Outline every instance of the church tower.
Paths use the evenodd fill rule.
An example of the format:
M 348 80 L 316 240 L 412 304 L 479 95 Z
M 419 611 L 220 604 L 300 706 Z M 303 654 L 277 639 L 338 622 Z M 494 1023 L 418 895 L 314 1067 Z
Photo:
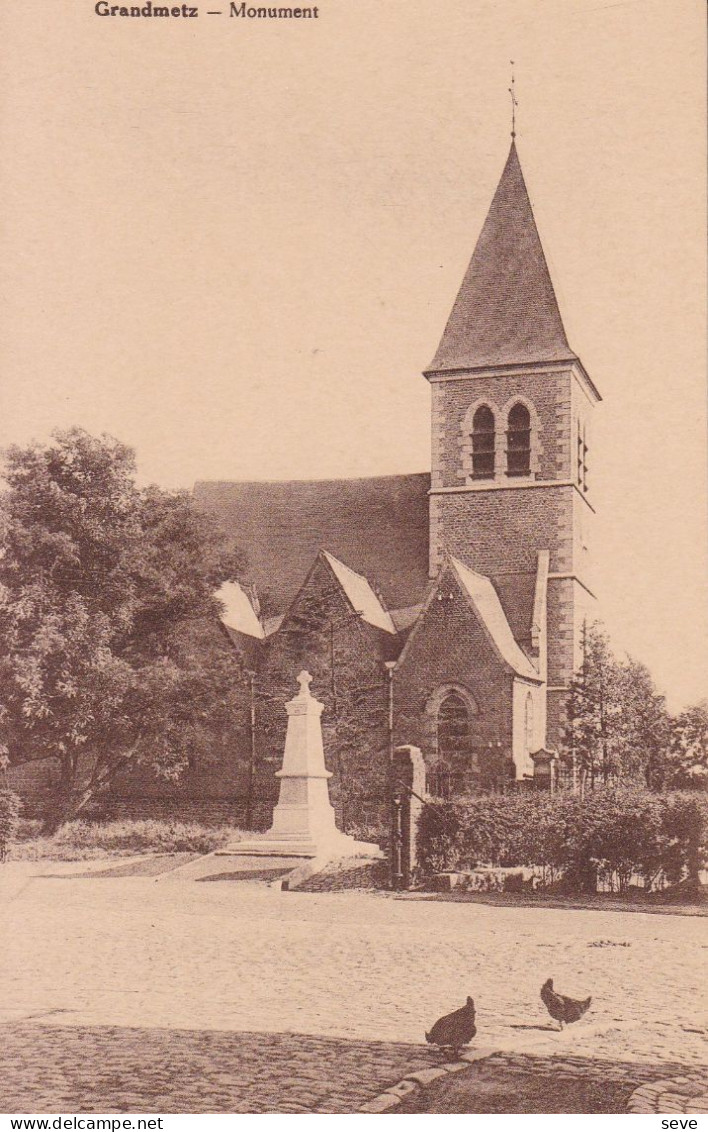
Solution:
M 547 745 L 558 747 L 562 707 L 569 679 L 579 660 L 580 628 L 585 617 L 595 617 L 588 549 L 589 531 L 594 513 L 588 474 L 591 413 L 600 396 L 567 339 L 513 139 L 507 162 L 434 359 L 425 374 L 432 387 L 432 468 L 430 502 L 430 576 L 436 576 L 448 553 L 493 582 L 515 638 L 542 667 L 547 653 Z M 539 589 L 541 574 L 548 578 Z

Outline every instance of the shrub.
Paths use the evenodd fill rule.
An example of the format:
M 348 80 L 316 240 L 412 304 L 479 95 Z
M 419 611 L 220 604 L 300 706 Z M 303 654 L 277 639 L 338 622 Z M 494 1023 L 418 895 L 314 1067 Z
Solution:
M 147 853 L 167 853 L 182 852 L 205 853 L 218 848 L 238 832 L 231 826 L 206 827 L 197 823 L 151 820 L 123 820 L 104 823 L 81 821 L 66 823 L 52 836 L 28 840 L 17 846 L 12 856 L 34 859 L 48 858 L 74 860 L 111 855 L 125 855 Z
M 21 842 L 31 840 L 41 836 L 45 826 L 44 820 L 37 818 L 30 818 L 22 816 L 18 819 L 14 837 L 15 842 Z
M 708 862 L 708 800 L 705 795 L 689 792 L 675 792 L 667 796 L 668 800 L 663 813 L 663 831 L 668 843 L 664 868 L 668 880 L 675 883 L 685 877 L 694 884 L 699 884 L 699 872 Z
M 423 872 L 474 868 L 480 864 L 506 868 L 525 867 L 541 870 L 545 883 L 561 880 L 565 888 L 575 891 L 595 891 L 599 880 L 612 889 L 626 892 L 634 876 L 640 877 L 646 890 L 687 878 L 695 882 L 708 857 L 708 801 L 695 793 L 657 793 L 638 787 L 604 787 L 580 797 L 569 793 L 522 792 L 469 798 L 458 801 L 432 802 L 425 806 L 418 827 L 418 858 Z
M 4 787 L 0 792 L 0 861 L 4 861 L 7 854 L 8 847 L 14 836 L 18 824 L 20 807 L 20 800 L 14 793 Z
M 436 801 L 423 806 L 418 822 L 417 845 L 419 863 L 424 872 L 431 873 L 448 871 L 457 867 L 461 857 L 459 807 L 447 801 Z

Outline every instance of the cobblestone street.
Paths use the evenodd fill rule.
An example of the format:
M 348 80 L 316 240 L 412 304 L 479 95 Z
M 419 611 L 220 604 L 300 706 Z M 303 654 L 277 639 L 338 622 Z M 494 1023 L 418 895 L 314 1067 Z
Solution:
M 256 883 L 203 883 L 151 877 L 75 879 L 82 866 L 6 866 L 0 879 L 5 904 L 0 962 L 3 1030 L 0 1107 L 4 1111 L 241 1111 L 352 1111 L 409 1072 L 434 1064 L 436 1055 L 422 1040 L 433 1019 L 473 996 L 477 1002 L 478 1045 L 506 1051 L 671 1067 L 666 1077 L 707 1064 L 704 976 L 707 944 L 706 918 L 429 902 L 373 893 L 288 894 Z M 549 974 L 566 994 L 594 996 L 590 1013 L 577 1025 L 554 1034 L 539 998 L 540 985 Z

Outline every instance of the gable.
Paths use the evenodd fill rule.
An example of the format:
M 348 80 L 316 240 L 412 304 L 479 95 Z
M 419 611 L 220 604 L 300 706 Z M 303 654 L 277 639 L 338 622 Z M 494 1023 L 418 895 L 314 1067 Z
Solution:
M 359 584 L 355 586 L 350 576 L 354 573 L 323 550 L 317 557 L 290 607 L 268 640 L 271 648 L 294 648 L 306 663 L 309 649 L 316 650 L 324 647 L 327 652 L 347 638 L 358 641 L 357 648 L 381 660 L 394 659 L 400 651 L 400 641 L 389 615 L 381 606 L 365 579 L 355 576 Z
M 490 579 L 471 570 L 454 558 L 449 558 L 434 586 L 430 590 L 419 617 L 413 626 L 399 658 L 397 669 L 403 669 L 415 655 L 419 664 L 421 651 L 427 655 L 426 662 L 444 670 L 446 658 L 451 660 L 447 679 L 462 678 L 470 665 L 482 663 L 487 667 L 497 667 L 531 681 L 540 682 L 540 676 L 515 639 L 498 595 Z
M 399 658 L 395 671 L 404 681 L 408 670 L 425 673 L 426 683 L 432 687 L 440 684 L 456 682 L 472 687 L 482 672 L 486 681 L 490 678 L 498 682 L 504 682 L 504 676 L 512 676 L 508 666 L 500 656 L 474 609 L 458 576 L 449 564 L 442 570 L 437 582 L 431 589 L 418 619 L 412 629 Z
M 218 599 L 222 602 L 224 609 L 221 620 L 228 629 L 254 638 L 261 639 L 266 635 L 249 596 L 241 585 L 236 582 L 227 582 L 222 585 L 217 593 Z

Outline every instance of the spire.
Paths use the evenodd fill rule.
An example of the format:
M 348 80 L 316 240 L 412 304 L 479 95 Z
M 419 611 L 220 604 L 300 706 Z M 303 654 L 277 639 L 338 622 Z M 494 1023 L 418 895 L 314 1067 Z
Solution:
M 468 369 L 501 365 L 567 360 L 575 357 L 568 344 L 513 138 L 509 155 L 472 258 L 458 294 L 430 371 Z
M 512 59 L 511 64 L 512 69 L 511 80 L 511 85 L 509 89 L 509 93 L 511 97 L 512 116 L 511 127 L 511 137 L 513 142 L 516 136 L 516 109 L 518 105 L 515 92 L 515 85 L 514 62 Z

